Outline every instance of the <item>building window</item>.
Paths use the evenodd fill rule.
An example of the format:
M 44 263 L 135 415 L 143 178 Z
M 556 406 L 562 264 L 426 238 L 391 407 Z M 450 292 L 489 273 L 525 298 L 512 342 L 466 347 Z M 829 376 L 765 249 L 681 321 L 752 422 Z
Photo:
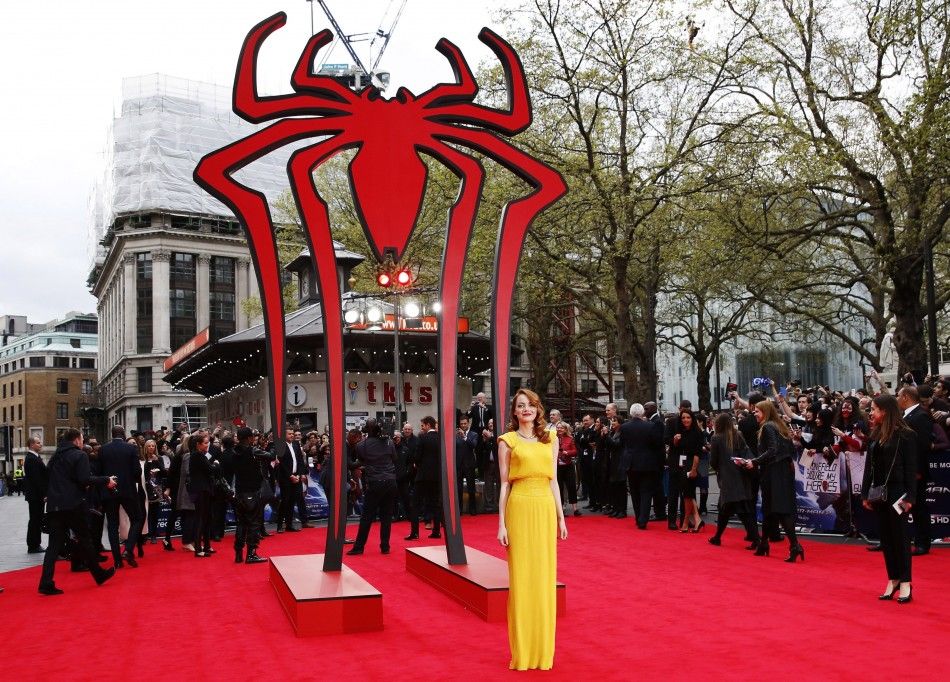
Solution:
M 53 368 L 69 368 L 70 366 L 69 357 L 53 356 Z
M 56 381 L 56 390 L 58 394 L 69 394 L 68 379 L 62 378 L 58 378 Z
M 7 398 L 7 386 L 5 382 L 2 386 L 2 398 L 5 399 Z
M 152 345 L 153 313 L 152 302 L 152 259 L 150 253 L 137 253 L 136 258 L 136 344 L 137 352 L 142 353 L 150 352 Z
M 23 393 L 23 384 L 22 379 L 19 379 L 17 383 L 17 395 L 22 395 Z
M 138 432 L 142 433 L 154 430 L 153 429 L 152 416 L 152 407 L 140 407 L 136 409 L 136 424 Z
M 138 391 L 141 393 L 150 393 L 152 390 L 152 367 L 137 367 L 137 377 Z
M 614 381 L 614 400 L 625 400 L 625 381 Z
M 68 403 L 57 402 L 56 407 L 56 420 L 64 420 L 68 419 Z
M 2 419 L 5 424 L 7 421 L 7 408 L 3 406 L 2 411 Z
M 92 358 L 79 358 L 79 369 L 95 369 L 95 360 Z
M 209 283 L 212 290 L 214 290 L 218 287 L 223 286 L 230 290 L 233 288 L 235 277 L 235 260 L 232 258 L 215 256 L 211 258 L 209 277 Z
M 136 277 L 137 281 L 152 280 L 152 257 L 150 253 L 136 253 Z
M 21 369 L 25 367 L 25 359 L 23 358 L 22 357 L 19 361 L 19 366 Z
M 71 347 L 76 348 L 81 348 L 81 340 L 77 338 L 72 338 L 71 337 L 70 342 Z
M 45 356 L 33 356 L 29 358 L 29 363 L 31 368 L 41 368 L 46 366 L 46 360 Z
M 235 317 L 235 299 L 234 294 L 226 293 L 212 292 L 210 300 L 210 316 L 211 320 L 224 321 L 234 321 Z
M 22 421 L 23 419 L 23 406 L 21 402 L 17 407 L 18 417 L 18 421 Z M 11 415 L 12 413 L 12 408 L 11 410 Z
M 595 379 L 581 379 L 581 392 L 588 395 L 596 395 L 599 393 L 598 386 L 598 381 Z
M 30 427 L 29 431 L 29 435 L 32 439 L 33 437 L 38 438 L 40 443 L 44 445 L 44 431 L 43 427 Z M 22 448 L 22 430 L 18 430 L 18 443 Z
M 82 379 L 81 382 L 81 395 L 89 395 L 93 394 L 94 384 L 93 380 L 89 379 Z
M 522 381 L 521 377 L 509 377 L 509 395 L 513 394 L 522 387 Z
M 227 293 L 212 291 L 210 294 L 210 324 L 213 335 L 215 339 L 219 339 L 234 333 L 236 331 L 235 322 L 235 297 L 233 293 Z
M 173 318 L 178 317 L 182 318 L 189 317 L 194 317 L 196 312 L 196 297 L 195 290 L 179 289 L 172 289 L 170 292 L 170 311 Z
M 170 278 L 173 282 L 178 281 L 189 282 L 194 283 L 196 278 L 195 255 L 186 253 L 174 253 L 170 265 Z

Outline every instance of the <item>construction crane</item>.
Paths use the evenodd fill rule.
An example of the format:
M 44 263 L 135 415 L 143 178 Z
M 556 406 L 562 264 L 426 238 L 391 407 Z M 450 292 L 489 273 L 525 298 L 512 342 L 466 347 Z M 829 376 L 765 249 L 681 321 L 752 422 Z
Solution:
M 378 39 L 383 39 L 383 43 L 372 64 L 371 68 L 367 68 L 353 47 L 354 38 L 362 34 L 345 34 L 329 8 L 325 0 L 316 0 L 332 26 L 337 37 L 349 54 L 358 70 L 357 74 L 348 74 L 345 78 L 349 81 L 352 75 L 352 81 L 346 84 L 357 89 L 362 89 L 367 83 L 371 83 L 381 90 L 385 88 L 388 83 L 388 73 L 381 73 L 376 70 L 406 5 L 407 0 L 402 0 L 393 20 L 388 29 L 384 31 L 381 25 L 371 42 L 370 47 L 374 45 Z M 383 20 L 388 14 L 394 0 L 390 0 L 390 4 L 383 16 Z M 311 13 L 313 0 L 307 0 L 311 5 Z

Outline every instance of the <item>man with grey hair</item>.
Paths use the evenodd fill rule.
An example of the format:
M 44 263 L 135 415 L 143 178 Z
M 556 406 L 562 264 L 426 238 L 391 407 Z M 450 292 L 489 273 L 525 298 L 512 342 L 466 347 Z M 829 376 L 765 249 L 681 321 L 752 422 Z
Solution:
M 468 415 L 470 419 L 470 426 L 472 431 L 479 433 L 488 428 L 488 421 L 493 418 L 493 409 L 487 402 L 484 392 L 479 392 L 473 401 L 470 409 Z
M 623 424 L 620 429 L 620 442 L 622 450 L 622 461 L 628 466 L 627 475 L 637 527 L 641 530 L 646 530 L 652 500 L 663 458 L 662 426 L 646 420 L 644 405 L 635 402 L 629 409 L 631 419 Z
M 28 553 L 33 554 L 46 552 L 41 545 L 41 529 L 48 484 L 48 475 L 47 468 L 40 456 L 42 448 L 42 440 L 36 435 L 28 437 L 27 446 L 28 450 L 24 463 L 24 479 L 23 488 L 29 511 L 27 534 Z

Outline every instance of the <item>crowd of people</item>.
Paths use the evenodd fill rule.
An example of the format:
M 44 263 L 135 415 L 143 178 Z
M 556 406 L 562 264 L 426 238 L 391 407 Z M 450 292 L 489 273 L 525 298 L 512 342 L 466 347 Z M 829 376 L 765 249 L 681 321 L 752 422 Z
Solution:
M 653 520 L 682 533 L 700 533 L 707 523 L 710 471 L 716 472 L 719 491 L 716 527 L 708 542 L 719 546 L 733 516 L 743 523 L 748 550 L 765 557 L 784 531 L 790 547 L 786 561 L 804 560 L 805 551 L 797 539 L 794 465 L 803 457 L 832 459 L 856 452 L 868 456 L 860 501 L 877 513 L 891 588 L 909 599 L 910 557 L 930 552 L 930 518 L 924 494 L 931 454 L 950 452 L 950 379 L 934 377 L 919 385 L 905 382 L 894 397 L 887 390 L 843 392 L 789 385 L 742 397 L 732 393 L 732 409 L 715 414 L 694 411 L 686 400 L 675 413 L 662 415 L 654 402 L 631 405 L 628 418 L 608 403 L 603 416 L 586 415 L 571 425 L 554 409 L 547 423 L 557 440 L 556 477 L 566 512 L 580 517 L 585 511 L 623 520 L 631 512 L 640 530 Z M 100 566 L 112 559 L 112 570 L 138 566 L 148 544 L 162 543 L 164 551 L 176 551 L 172 536 L 181 531 L 179 547 L 199 558 L 212 557 L 224 536 L 229 508 L 236 519 L 235 561 L 250 564 L 266 561 L 256 551 L 270 533 L 263 521 L 268 506 L 275 533 L 295 532 L 310 525 L 304 496 L 314 471 L 324 491 L 329 490 L 330 450 L 328 434 L 285 429 L 285 447 L 276 448 L 275 433 L 242 428 L 189 429 L 184 423 L 176 428 L 128 436 L 116 425 L 107 444 L 69 432 L 47 467 L 38 455 L 41 444 L 32 438 L 19 485 L 31 506 L 26 551 L 46 554 L 40 592 L 59 593 L 51 577 L 55 557 L 69 557 L 73 571 L 90 570 L 97 581 L 108 579 Z M 422 522 L 439 539 L 442 525 L 441 446 L 436 419 L 428 416 L 419 423 L 419 434 L 409 422 L 389 437 L 374 419 L 347 434 L 347 512 L 362 519 L 350 555 L 363 553 L 373 521 L 380 520 L 380 551 L 388 553 L 392 521 L 409 520 L 408 541 L 418 539 Z M 481 393 L 455 425 L 459 512 L 498 513 L 500 482 L 494 413 Z M 893 520 L 913 507 L 916 521 L 913 553 L 903 525 Z M 171 509 L 163 529 L 158 529 L 162 502 Z M 761 493 L 763 521 L 760 533 L 756 519 L 756 503 Z M 39 545 L 43 520 L 50 535 L 48 547 Z M 81 509 L 53 518 L 80 497 Z M 868 498 L 880 486 L 887 487 L 884 501 Z M 63 504 L 54 503 L 65 487 L 73 486 Z M 109 550 L 100 542 L 106 528 Z

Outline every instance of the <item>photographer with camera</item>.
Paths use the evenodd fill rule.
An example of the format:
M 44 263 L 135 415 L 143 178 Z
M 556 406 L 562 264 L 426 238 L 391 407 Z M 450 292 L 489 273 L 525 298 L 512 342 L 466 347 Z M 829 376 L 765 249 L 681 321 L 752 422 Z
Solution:
M 237 524 L 234 543 L 235 555 L 235 563 L 255 564 L 265 562 L 265 558 L 258 556 L 257 551 L 261 537 L 261 520 L 262 516 L 261 489 L 265 476 L 264 470 L 274 458 L 272 454 L 252 446 L 253 430 L 242 426 L 237 431 L 238 442 L 233 451 L 232 463 L 235 483 L 234 507 Z M 247 554 L 245 559 L 244 550 L 247 546 Z

